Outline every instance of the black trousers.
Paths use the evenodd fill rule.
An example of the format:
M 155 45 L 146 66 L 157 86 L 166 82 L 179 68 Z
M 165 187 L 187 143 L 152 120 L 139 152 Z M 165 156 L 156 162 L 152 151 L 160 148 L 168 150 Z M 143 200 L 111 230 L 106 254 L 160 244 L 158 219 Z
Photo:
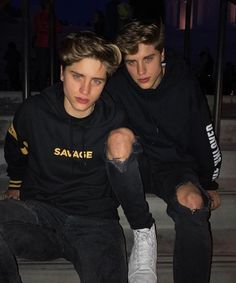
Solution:
M 208 194 L 201 186 L 197 175 L 195 171 L 180 164 L 157 164 L 141 156 L 140 160 L 140 168 L 142 175 L 144 185 L 146 192 L 152 193 L 163 199 L 167 204 L 167 213 L 173 220 L 175 224 L 175 233 L 176 231 L 173 263 L 174 283 L 209 283 L 211 265 L 212 251 L 212 240 L 209 220 L 210 214 L 210 202 Z M 193 213 L 190 209 L 181 205 L 177 200 L 176 191 L 179 186 L 188 182 L 192 182 L 201 192 L 204 203 L 204 208 L 197 210 Z
M 125 161 L 121 162 L 114 160 L 106 160 L 106 167 L 109 180 L 112 186 L 113 191 L 117 198 L 132 229 L 137 229 L 150 228 L 154 222 L 154 220 L 151 213 L 150 213 L 148 204 L 146 200 L 145 195 L 143 184 L 141 177 L 138 159 L 142 150 L 140 145 L 138 142 L 133 144 L 133 151 L 129 158 Z
M 0 283 L 22 283 L 18 270 L 16 257 L 20 257 L 36 261 L 51 260 L 60 258 L 64 258 L 73 263 L 82 283 L 122 283 L 127 282 L 127 266 L 124 237 L 122 228 L 117 220 L 98 219 L 96 218 L 67 215 L 61 211 L 47 204 L 36 201 L 28 201 L 4 200 L 0 202 Z

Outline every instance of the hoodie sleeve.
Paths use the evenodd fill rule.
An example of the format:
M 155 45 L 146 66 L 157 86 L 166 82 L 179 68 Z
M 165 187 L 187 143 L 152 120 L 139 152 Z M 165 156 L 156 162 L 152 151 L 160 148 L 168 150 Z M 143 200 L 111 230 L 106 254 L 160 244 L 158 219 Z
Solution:
M 204 189 L 209 190 L 214 190 L 218 188 L 218 185 L 215 180 L 219 177 L 220 170 L 222 158 L 220 150 L 214 131 L 211 117 L 206 97 L 202 93 L 198 84 L 197 81 L 192 82 L 194 85 L 192 89 L 194 89 L 193 95 L 190 103 L 191 131 L 191 135 L 190 139 L 191 147 L 191 151 L 199 166 L 198 170 L 199 172 L 200 182 Z
M 9 184 L 9 189 L 16 190 L 20 189 L 25 172 L 27 164 L 28 156 L 28 143 L 26 138 L 26 132 L 25 130 L 27 126 L 27 119 L 31 119 L 26 115 L 27 109 L 22 105 L 18 110 L 15 115 L 12 123 L 11 123 L 6 135 L 4 147 L 4 153 L 5 159 L 7 163 L 7 172 L 10 179 Z

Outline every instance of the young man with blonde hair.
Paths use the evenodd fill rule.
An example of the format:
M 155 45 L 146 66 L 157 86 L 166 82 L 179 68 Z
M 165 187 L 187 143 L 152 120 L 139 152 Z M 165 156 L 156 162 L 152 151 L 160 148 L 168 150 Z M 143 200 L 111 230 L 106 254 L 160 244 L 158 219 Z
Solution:
M 8 166 L 7 170 L 10 180 L 5 200 L 0 201 L 0 283 L 22 283 L 17 267 L 16 256 L 34 260 L 52 260 L 58 258 L 64 258 L 71 262 L 79 275 L 81 283 L 122 283 L 127 282 L 127 270 L 125 244 L 122 229 L 119 223 L 117 208 L 120 202 L 132 228 L 146 229 L 146 225 L 154 225 L 143 193 L 141 180 L 137 167 L 132 166 L 122 172 L 112 163 L 116 156 L 106 152 L 107 139 L 113 137 L 112 131 L 116 129 L 127 132 L 130 139 L 134 139 L 132 132 L 126 128 L 127 122 L 124 114 L 103 89 L 108 78 L 117 68 L 121 60 L 121 54 L 117 47 L 92 33 L 84 31 L 77 34 L 70 34 L 62 42 L 60 51 L 61 71 L 61 82 L 44 90 L 41 94 L 29 98 L 20 106 L 8 131 L 5 143 L 5 156 Z M 126 175 L 131 169 L 136 179 L 140 178 L 137 188 L 131 188 L 135 184 L 128 180 Z M 111 170 L 119 177 L 119 187 L 114 186 L 113 176 L 109 175 Z

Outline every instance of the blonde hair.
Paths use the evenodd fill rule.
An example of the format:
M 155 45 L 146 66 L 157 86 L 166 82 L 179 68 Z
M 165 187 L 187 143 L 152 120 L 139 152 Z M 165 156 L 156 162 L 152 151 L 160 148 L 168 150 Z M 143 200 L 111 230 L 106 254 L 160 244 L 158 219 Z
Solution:
M 72 64 L 81 60 L 85 58 L 93 58 L 102 62 L 105 66 L 107 70 L 107 75 L 110 76 L 115 72 L 119 65 L 122 59 L 121 53 L 118 47 L 114 44 L 110 43 L 104 39 L 98 36 L 94 33 L 89 31 L 82 31 L 78 33 L 71 33 L 62 41 L 61 46 L 59 53 L 60 62 L 63 68 L 72 65 Z

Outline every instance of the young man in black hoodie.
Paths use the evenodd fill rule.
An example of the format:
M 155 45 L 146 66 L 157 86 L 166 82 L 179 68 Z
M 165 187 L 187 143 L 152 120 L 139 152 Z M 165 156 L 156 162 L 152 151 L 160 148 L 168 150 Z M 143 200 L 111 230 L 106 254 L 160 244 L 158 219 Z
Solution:
M 129 167 L 120 169 L 114 161 L 118 156 L 109 151 L 107 160 L 105 155 L 107 138 L 112 139 L 114 129 L 119 129 L 130 140 L 134 139 L 133 133 L 128 128 L 119 128 L 127 125 L 124 113 L 116 106 L 111 98 L 103 89 L 107 79 L 117 68 L 121 60 L 121 54 L 117 46 L 109 43 L 90 32 L 82 32 L 65 37 L 60 51 L 61 69 L 61 83 L 46 89 L 39 95 L 29 98 L 20 106 L 8 131 L 5 143 L 5 156 L 8 166 L 7 170 L 10 180 L 5 200 L 0 201 L 0 283 L 22 283 L 17 267 L 16 256 L 34 260 L 51 260 L 62 257 L 72 262 L 83 283 L 107 282 L 122 283 L 127 282 L 127 269 L 124 239 L 117 212 L 117 207 L 120 202 L 132 228 L 147 231 L 154 223 L 145 200 L 137 164 L 131 160 Z M 124 149 L 122 157 L 127 158 L 130 149 Z M 126 178 L 134 174 L 135 183 Z M 155 247 L 155 229 L 152 241 Z M 138 187 L 131 188 L 138 183 Z
M 116 42 L 122 53 L 124 64 L 108 82 L 107 89 L 127 112 L 131 127 L 143 148 L 143 154 L 139 161 L 145 190 L 155 194 L 167 203 L 167 213 L 175 223 L 176 236 L 175 241 L 173 270 L 174 270 L 174 283 L 209 283 L 212 249 L 211 234 L 208 220 L 210 216 L 210 209 L 216 209 L 220 204 L 220 199 L 216 190 L 218 186 L 215 180 L 219 175 L 221 160 L 221 154 L 215 136 L 207 103 L 196 80 L 191 74 L 185 63 L 177 58 L 165 56 L 164 43 L 164 26 L 160 23 L 135 21 L 126 25 L 119 35 Z M 146 246 L 145 240 L 137 235 L 129 264 L 129 282 L 136 282 L 137 270 L 142 273 L 142 268 L 138 260 L 141 246 Z M 118 151 L 119 145 L 115 139 L 109 145 L 111 152 L 114 147 Z M 123 147 L 131 146 L 124 141 Z M 145 274 L 145 264 L 143 270 Z

